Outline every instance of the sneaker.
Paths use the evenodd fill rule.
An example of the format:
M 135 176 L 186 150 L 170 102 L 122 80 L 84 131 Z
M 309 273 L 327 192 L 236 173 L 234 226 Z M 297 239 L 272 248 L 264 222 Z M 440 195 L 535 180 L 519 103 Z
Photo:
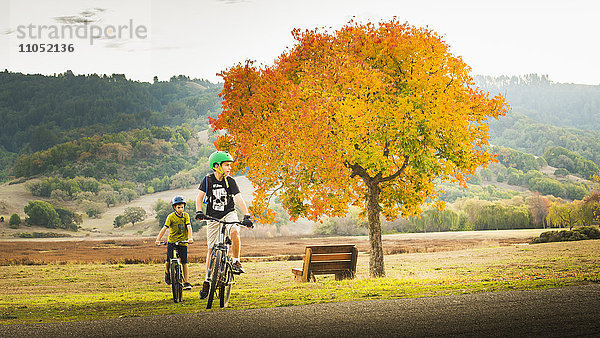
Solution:
M 240 261 L 236 261 L 236 262 L 232 264 L 232 272 L 236 274 L 238 274 L 245 273 L 244 269 L 243 269 Z
M 184 283 L 183 289 L 186 290 L 190 290 L 192 289 L 192 285 L 190 283 L 186 282 L 187 283 Z
M 210 285 L 211 284 L 207 281 L 204 281 L 203 285 L 202 290 L 201 290 L 199 295 L 200 299 L 204 299 L 208 296 Z
M 165 277 L 164 279 L 166 284 L 169 285 L 171 284 L 170 275 L 170 274 L 165 272 Z

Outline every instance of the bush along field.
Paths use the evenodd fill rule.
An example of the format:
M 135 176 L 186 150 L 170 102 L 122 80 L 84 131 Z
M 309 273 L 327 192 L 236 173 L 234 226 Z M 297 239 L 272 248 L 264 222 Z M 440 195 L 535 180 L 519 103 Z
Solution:
M 600 282 L 600 240 L 590 240 L 530 245 L 513 245 L 440 252 L 385 255 L 386 277 L 374 279 L 368 277 L 368 253 L 359 253 L 356 279 L 336 282 L 332 276 L 319 276 L 315 283 L 301 283 L 294 281 L 290 269 L 301 266 L 302 260 L 270 260 L 244 259 L 246 273 L 238 278 L 233 289 L 229 308 L 205 310 L 205 300 L 198 299 L 204 268 L 204 263 L 191 263 L 190 274 L 193 290 L 184 294 L 182 303 L 173 303 L 170 288 L 162 282 L 164 265 L 160 263 L 133 264 L 119 263 L 20 265 L 16 264 L 0 266 L 0 324 L 71 321 L 138 316 L 289 306 L 333 302 L 424 297 L 470 293 L 551 288 Z
M 534 238 L 531 243 L 533 244 L 538 243 L 556 242 L 565 241 L 575 241 L 593 239 L 600 239 L 600 231 L 598 228 L 591 226 L 586 226 L 584 227 L 576 228 L 572 230 L 550 231 L 542 233 L 538 238 Z

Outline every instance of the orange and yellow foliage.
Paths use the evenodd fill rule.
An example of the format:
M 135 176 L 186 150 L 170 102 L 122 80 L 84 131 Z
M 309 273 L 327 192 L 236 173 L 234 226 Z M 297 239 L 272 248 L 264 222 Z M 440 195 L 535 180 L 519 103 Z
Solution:
M 304 216 L 315 220 L 324 215 L 344 215 L 350 204 L 366 207 L 370 196 L 377 198 L 379 210 L 388 218 L 418 214 L 423 205 L 436 200 L 435 180 L 454 181 L 464 186 L 466 176 L 475 173 L 476 168 L 489 162 L 494 158 L 484 147 L 488 142 L 488 120 L 505 114 L 508 106 L 501 95 L 491 97 L 474 86 L 469 66 L 459 57 L 452 54 L 448 45 L 439 35 L 430 30 L 392 20 L 377 24 L 351 22 L 334 33 L 320 30 L 293 31 L 296 44 L 281 54 L 272 66 L 258 66 L 250 61 L 236 65 L 220 74 L 224 80 L 222 115 L 210 121 L 213 128 L 226 130 L 228 135 L 218 138 L 217 147 L 234 153 L 239 170 L 246 169 L 248 177 L 257 188 L 253 203 L 254 215 L 266 215 L 270 198 L 276 195 L 293 218 Z

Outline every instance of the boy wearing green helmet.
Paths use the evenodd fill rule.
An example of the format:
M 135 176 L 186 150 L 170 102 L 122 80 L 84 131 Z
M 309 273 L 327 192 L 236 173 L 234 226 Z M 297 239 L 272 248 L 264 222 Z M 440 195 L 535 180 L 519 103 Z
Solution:
M 238 221 L 235 205 L 239 207 L 244 215 L 242 223 L 246 226 L 252 226 L 252 224 L 246 203 L 243 199 L 236 181 L 230 176 L 233 159 L 229 153 L 222 151 L 216 151 L 209 156 L 209 165 L 213 169 L 213 173 L 205 177 L 202 181 L 199 187 L 199 193 L 196 202 L 198 210 L 196 215 L 196 219 L 205 219 L 205 215 L 202 211 L 202 203 L 206 203 L 206 215 L 222 220 L 230 222 Z M 231 249 L 235 273 L 244 273 L 240 260 L 241 242 L 239 232 L 239 226 L 233 226 L 230 231 L 230 235 L 232 242 Z M 207 244 L 208 248 L 207 257 L 207 273 L 212 247 L 217 242 L 220 227 L 220 223 L 211 221 L 207 221 Z M 200 296 L 201 300 L 208 295 L 209 283 L 207 275 Z

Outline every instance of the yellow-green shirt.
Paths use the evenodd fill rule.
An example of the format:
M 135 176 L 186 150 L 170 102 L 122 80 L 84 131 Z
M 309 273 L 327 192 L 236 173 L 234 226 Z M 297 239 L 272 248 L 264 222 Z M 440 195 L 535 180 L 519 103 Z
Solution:
M 182 217 L 177 216 L 176 212 L 172 212 L 167 218 L 165 222 L 165 226 L 169 228 L 168 242 L 173 243 L 179 241 L 188 240 L 188 234 L 187 225 L 190 224 L 190 218 L 188 213 L 184 212 L 183 213 Z M 183 243 L 180 245 L 187 245 L 187 243 Z

